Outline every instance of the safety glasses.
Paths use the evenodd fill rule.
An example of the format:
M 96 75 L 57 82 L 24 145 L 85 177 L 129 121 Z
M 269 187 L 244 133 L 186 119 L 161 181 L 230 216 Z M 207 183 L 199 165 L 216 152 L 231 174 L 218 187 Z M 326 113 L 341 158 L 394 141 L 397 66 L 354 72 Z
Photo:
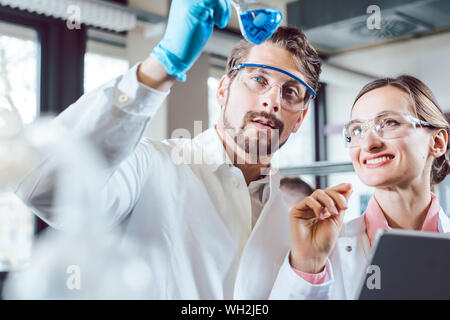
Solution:
M 403 137 L 409 135 L 411 131 L 419 127 L 435 128 L 432 125 L 425 121 L 416 118 L 409 114 L 389 111 L 390 112 L 383 112 L 370 119 L 362 120 L 357 119 L 351 121 L 345 125 L 343 131 L 346 147 L 352 148 L 355 147 L 359 147 L 369 129 L 377 136 L 384 139 L 394 139 Z
M 316 97 L 316 93 L 306 82 L 292 74 L 284 70 L 272 66 L 257 64 L 243 63 L 232 68 L 231 71 L 238 71 L 237 80 L 250 91 L 259 94 L 264 94 L 269 91 L 275 86 L 279 87 L 281 99 L 281 107 L 287 110 L 296 112 L 305 110 L 308 106 L 309 102 Z

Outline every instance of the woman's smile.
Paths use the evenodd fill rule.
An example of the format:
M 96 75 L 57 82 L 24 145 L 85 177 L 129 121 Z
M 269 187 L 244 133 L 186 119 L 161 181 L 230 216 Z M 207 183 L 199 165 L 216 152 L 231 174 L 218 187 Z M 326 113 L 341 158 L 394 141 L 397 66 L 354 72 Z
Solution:
M 376 155 L 368 157 L 363 158 L 362 162 L 363 166 L 370 169 L 374 168 L 378 168 L 382 166 L 384 166 L 392 162 L 392 161 L 395 157 L 394 155 L 390 154 L 379 154 L 381 155 Z

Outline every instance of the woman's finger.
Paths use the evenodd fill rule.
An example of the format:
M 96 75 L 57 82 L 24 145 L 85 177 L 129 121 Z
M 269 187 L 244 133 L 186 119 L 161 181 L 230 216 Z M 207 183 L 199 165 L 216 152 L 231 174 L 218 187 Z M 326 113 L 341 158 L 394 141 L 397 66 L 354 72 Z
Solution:
M 291 213 L 292 217 L 297 218 L 305 219 L 306 218 L 312 218 L 310 217 L 305 216 L 305 211 L 312 210 L 314 215 L 315 216 L 319 218 L 320 217 L 320 213 L 323 207 L 322 206 L 319 202 L 312 197 L 310 195 L 298 203 L 291 209 Z
M 347 183 L 342 183 L 340 184 L 327 189 L 330 189 L 338 192 L 341 194 L 348 200 L 353 191 L 352 190 L 352 185 Z
M 321 203 L 323 207 L 325 207 L 328 211 L 328 212 L 334 214 L 332 215 L 337 215 L 338 213 L 335 203 L 332 197 L 331 197 L 323 190 L 319 190 L 321 189 L 314 191 L 313 195 L 311 196 Z
M 331 189 L 325 189 L 324 191 L 333 199 L 339 211 L 348 209 L 348 205 L 347 200 L 343 195 L 335 190 Z

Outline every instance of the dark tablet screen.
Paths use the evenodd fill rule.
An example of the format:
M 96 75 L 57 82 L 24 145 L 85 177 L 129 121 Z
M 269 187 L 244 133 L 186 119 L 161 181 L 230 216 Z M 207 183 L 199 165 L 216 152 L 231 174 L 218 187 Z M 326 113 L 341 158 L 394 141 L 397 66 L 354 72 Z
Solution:
M 360 285 L 358 299 L 443 299 L 450 300 L 450 235 L 415 231 L 393 230 L 385 230 L 378 234 L 369 257 L 369 268 Z

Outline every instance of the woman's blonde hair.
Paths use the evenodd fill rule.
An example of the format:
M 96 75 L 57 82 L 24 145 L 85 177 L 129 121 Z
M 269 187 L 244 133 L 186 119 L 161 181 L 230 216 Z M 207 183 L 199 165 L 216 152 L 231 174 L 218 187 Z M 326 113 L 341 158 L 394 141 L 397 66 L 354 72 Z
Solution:
M 392 86 L 400 89 L 409 94 L 416 117 L 429 123 L 435 129 L 442 129 L 446 130 L 450 138 L 450 126 L 442 110 L 439 106 L 430 88 L 417 78 L 407 75 L 402 75 L 396 78 L 383 78 L 375 80 L 369 83 L 360 90 L 352 106 L 365 94 L 375 89 L 387 86 Z M 440 157 L 435 159 L 432 164 L 431 173 L 431 185 L 437 184 L 444 180 L 450 172 L 449 149 L 450 139 L 447 140 L 447 151 Z

